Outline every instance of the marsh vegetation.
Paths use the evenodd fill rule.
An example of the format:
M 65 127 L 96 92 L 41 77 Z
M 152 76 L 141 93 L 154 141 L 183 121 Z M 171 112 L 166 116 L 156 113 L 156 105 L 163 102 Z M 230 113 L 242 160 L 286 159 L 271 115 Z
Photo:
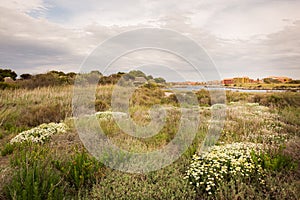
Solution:
M 201 144 L 207 133 L 211 112 L 211 99 L 208 91 L 202 90 L 195 92 L 199 105 L 198 109 L 201 121 L 192 145 L 184 153 L 180 158 L 170 165 L 157 171 L 141 174 L 133 174 L 121 172 L 107 167 L 88 153 L 79 139 L 72 117 L 72 102 L 73 88 L 69 85 L 59 85 L 57 86 L 30 88 L 17 88 L 2 90 L 0 94 L 0 144 L 1 148 L 0 169 L 0 199 L 161 199 L 297 199 L 300 195 L 300 172 L 299 168 L 300 148 L 300 94 L 295 92 L 258 94 L 250 93 L 227 92 L 226 120 L 220 139 L 210 152 L 198 152 Z M 118 127 L 111 115 L 111 103 L 113 84 L 97 86 L 96 99 L 93 103 L 96 112 L 100 112 L 97 118 L 106 135 L 118 146 L 131 152 L 146 152 L 161 148 L 170 142 L 177 132 L 180 121 L 181 113 L 176 95 L 166 95 L 162 88 L 156 84 L 147 84 L 138 88 L 130 100 L 130 115 L 136 123 L 143 125 L 149 123 L 149 110 L 153 105 L 158 104 L 168 109 L 164 126 L 155 136 L 148 138 L 136 138 L 129 135 Z

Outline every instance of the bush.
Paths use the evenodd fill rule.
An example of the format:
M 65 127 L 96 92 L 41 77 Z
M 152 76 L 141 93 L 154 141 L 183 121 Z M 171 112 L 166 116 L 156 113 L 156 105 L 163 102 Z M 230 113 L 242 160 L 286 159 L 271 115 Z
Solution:
M 96 184 L 97 178 L 98 178 L 102 176 L 102 172 L 101 170 L 103 166 L 102 164 L 93 157 L 90 156 L 84 151 L 80 152 L 77 152 L 74 156 L 73 154 L 72 159 L 64 162 L 59 161 L 55 161 L 53 162 L 56 168 L 63 174 L 64 178 L 69 184 L 70 186 L 75 188 L 77 192 L 78 191 L 84 188 L 90 188 L 95 182 Z
M 64 72 L 51 71 L 45 74 L 41 74 L 33 75 L 29 77 L 28 76 L 17 82 L 20 86 L 20 87 L 25 88 L 32 89 L 40 87 L 58 86 L 63 85 L 69 85 L 74 83 L 74 76 L 69 76 L 63 73 Z
M 3 89 L 1 90 L 6 89 L 15 89 L 19 87 L 15 84 L 13 83 L 10 83 L 0 82 L 0 89 Z
M 59 103 L 61 102 L 51 102 L 52 104 L 45 105 L 41 104 L 37 105 L 28 105 L 28 107 L 20 110 L 22 116 L 26 116 L 19 119 L 16 123 L 16 124 L 21 126 L 25 125 L 30 127 L 34 127 L 39 125 L 43 123 L 48 123 L 55 122 L 57 123 L 64 119 L 68 115 L 69 109 L 69 105 L 63 104 L 68 102 Z
M 254 95 L 250 101 L 257 103 L 258 103 L 261 105 L 278 108 L 282 108 L 292 106 L 300 106 L 300 96 L 298 93 L 288 92 L 284 92 L 284 93 L 258 94 Z
M 252 154 L 252 159 L 253 157 L 254 162 L 262 166 L 263 169 L 266 170 L 273 172 L 276 172 L 284 170 L 293 170 L 297 168 L 297 163 L 293 161 L 293 159 L 289 156 L 283 154 L 281 149 L 277 150 L 275 151 L 277 152 L 270 153 L 266 152 L 258 154 Z
M 3 147 L 5 148 L 1 149 L 1 156 L 5 156 L 11 154 L 12 153 L 14 149 L 14 145 L 10 143 L 8 143 Z
M 196 199 L 195 193 L 192 188 L 183 178 L 184 174 L 183 173 L 184 164 L 177 161 L 171 165 L 158 171 L 152 172 L 145 174 L 131 174 L 109 169 L 108 170 L 109 175 L 105 176 L 102 181 L 94 185 L 91 194 L 91 199 L 119 199 L 123 200 L 132 199 L 155 199 L 159 200 L 170 199 Z
M 16 79 L 17 75 L 15 72 L 10 69 L 0 69 L 0 82 L 1 82 L 3 81 L 5 77 L 10 77 L 14 80 Z
M 59 133 L 65 133 L 68 128 L 65 123 L 50 123 L 48 124 L 42 124 L 37 127 L 31 129 L 20 133 L 12 139 L 11 138 L 11 143 L 34 142 L 35 143 L 43 143 L 47 141 L 51 138 L 52 135 Z
M 219 189 L 222 184 L 240 178 L 247 179 L 251 179 L 258 182 L 263 183 L 263 176 L 264 176 L 262 168 L 260 164 L 253 161 L 251 154 L 253 150 L 258 146 L 252 143 L 235 143 L 222 146 L 216 146 L 212 147 L 209 151 L 204 153 L 200 155 L 194 155 L 192 162 L 185 178 L 189 180 L 190 184 L 194 186 L 196 191 L 201 194 L 205 193 L 209 195 L 215 194 Z
M 5 192 L 8 199 L 12 199 L 29 200 L 34 199 L 38 200 L 51 199 L 63 199 L 65 195 L 63 182 L 60 174 L 55 171 L 50 164 L 50 159 L 46 153 L 48 150 L 43 149 L 38 146 L 32 146 L 34 149 L 30 149 L 23 147 L 17 151 L 11 161 L 11 163 L 15 170 L 11 179 L 9 183 L 5 187 Z
M 102 100 L 98 99 L 95 101 L 95 109 L 97 112 L 100 111 L 104 111 L 109 109 L 110 107 L 107 103 Z

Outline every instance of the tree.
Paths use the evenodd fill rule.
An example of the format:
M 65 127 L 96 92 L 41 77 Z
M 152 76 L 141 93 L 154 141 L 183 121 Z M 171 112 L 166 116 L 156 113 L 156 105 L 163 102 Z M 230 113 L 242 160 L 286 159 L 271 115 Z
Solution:
M 77 74 L 74 72 L 70 72 L 65 75 L 71 78 L 74 78 Z
M 95 74 L 99 76 L 102 76 L 102 73 L 101 72 L 97 70 L 94 70 L 89 73 L 91 74 Z
M 153 79 L 153 76 L 151 75 L 149 75 L 145 78 L 148 80 L 149 80 Z
M 160 77 L 156 78 L 154 78 L 154 81 L 157 83 L 166 83 L 165 79 L 164 79 Z
M 60 71 L 53 70 L 51 71 L 50 71 L 46 74 L 57 74 L 59 76 L 65 76 L 66 74 L 64 72 Z
M 21 74 L 20 77 L 25 80 L 31 79 L 32 75 L 27 73 L 23 74 Z
M 133 70 L 128 73 L 128 74 L 133 76 L 136 77 L 142 77 L 146 78 L 146 76 L 142 71 L 138 70 Z
M 10 77 L 14 80 L 16 80 L 17 74 L 13 71 L 10 69 L 0 69 L 0 81 L 3 82 L 5 77 Z

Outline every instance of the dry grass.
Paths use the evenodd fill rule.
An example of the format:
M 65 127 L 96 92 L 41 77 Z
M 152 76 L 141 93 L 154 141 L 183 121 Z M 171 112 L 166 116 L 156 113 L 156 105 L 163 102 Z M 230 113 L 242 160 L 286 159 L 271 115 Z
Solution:
M 299 105 L 297 101 L 300 97 L 299 93 L 273 94 L 266 94 L 234 93 L 228 92 L 227 97 L 228 102 L 240 102 L 229 104 L 227 110 L 227 117 L 222 135 L 219 141 L 223 143 L 242 142 L 246 141 L 260 143 L 270 146 L 285 146 L 283 153 L 299 163 L 300 156 L 299 135 Z M 71 128 L 67 133 L 54 135 L 50 142 L 39 148 L 48 150 L 49 155 L 55 155 L 56 160 L 66 161 L 70 156 L 76 154 L 74 149 L 81 151 L 84 147 L 79 138 L 72 120 L 68 119 L 72 113 L 71 106 L 73 91 L 71 86 L 58 87 L 38 88 L 31 90 L 24 89 L 4 90 L 0 92 L 0 133 L 4 135 L 0 141 L 0 146 L 4 146 L 12 136 L 24 130 L 38 125 L 42 123 L 63 121 Z M 167 167 L 158 171 L 140 175 L 128 174 L 104 168 L 98 182 L 88 189 L 86 193 L 76 193 L 73 198 L 113 199 L 117 198 L 124 199 L 163 199 L 167 198 L 180 199 L 202 199 L 209 198 L 203 194 L 197 194 L 183 178 L 192 156 L 199 148 L 208 128 L 208 121 L 210 117 L 210 100 L 205 91 L 199 91 L 197 95 L 200 105 L 206 105 L 199 110 L 201 122 L 196 138 L 193 144 L 178 161 Z M 168 98 L 163 96 L 163 92 L 158 88 L 142 88 L 135 92 L 131 102 L 130 115 L 137 124 L 146 126 L 149 122 L 149 110 L 153 104 L 163 104 L 168 108 L 168 113 L 166 123 L 159 133 L 150 138 L 143 139 L 130 136 L 120 129 L 114 120 L 98 120 L 107 135 L 118 147 L 133 152 L 144 152 L 156 150 L 168 144 L 177 132 L 181 114 L 175 106 L 177 101 L 172 97 Z M 224 184 L 219 192 L 211 199 L 295 199 L 299 193 L 299 183 L 300 177 L 299 168 L 295 171 L 272 173 L 265 179 L 270 186 L 266 189 L 262 189 L 255 185 L 240 180 Z M 96 110 L 110 110 L 111 97 L 113 89 L 113 85 L 106 85 L 97 87 L 96 99 Z M 7 177 L 14 174 L 8 160 L 20 150 L 15 148 L 13 155 L 8 155 L 0 158 L 0 185 L 10 182 Z M 74 188 L 65 187 L 66 192 L 74 192 Z M 53 157 L 49 156 L 47 162 L 52 163 Z M 259 104 L 247 104 L 246 102 L 258 102 Z M 0 199 L 5 197 L 2 192 Z

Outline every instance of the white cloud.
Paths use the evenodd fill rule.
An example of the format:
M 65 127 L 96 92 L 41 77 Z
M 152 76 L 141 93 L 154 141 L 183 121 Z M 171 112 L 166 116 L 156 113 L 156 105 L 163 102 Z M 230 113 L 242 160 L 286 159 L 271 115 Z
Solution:
M 300 11 L 300 2 L 291 0 L 247 0 L 243 1 L 233 0 L 218 0 L 204 1 L 192 0 L 187 2 L 170 0 L 159 1 L 141 0 L 135 0 L 123 1 L 119 0 L 103 1 L 92 0 L 82 1 L 58 0 L 29 0 L 25 1 L 19 0 L 11 1 L 3 0 L 0 7 L 0 66 L 5 66 L 13 68 L 19 73 L 44 71 L 54 68 L 68 71 L 77 69 L 85 57 L 101 42 L 121 32 L 147 26 L 173 29 L 184 34 L 193 39 L 206 49 L 218 66 L 223 77 L 237 75 L 264 76 L 272 73 L 289 75 L 295 78 L 300 78 L 299 64 L 300 60 L 299 48 L 300 44 Z M 168 63 L 175 64 L 170 59 L 165 57 L 164 66 Z M 151 59 L 144 57 L 144 62 L 151 63 Z M 184 72 L 187 67 L 177 67 Z M 187 69 L 185 73 L 190 73 Z
M 34 10 L 37 11 L 41 11 L 46 9 L 45 4 L 44 6 L 43 0 L 2 0 L 0 8 L 1 7 L 14 10 L 21 12 L 29 12 Z

